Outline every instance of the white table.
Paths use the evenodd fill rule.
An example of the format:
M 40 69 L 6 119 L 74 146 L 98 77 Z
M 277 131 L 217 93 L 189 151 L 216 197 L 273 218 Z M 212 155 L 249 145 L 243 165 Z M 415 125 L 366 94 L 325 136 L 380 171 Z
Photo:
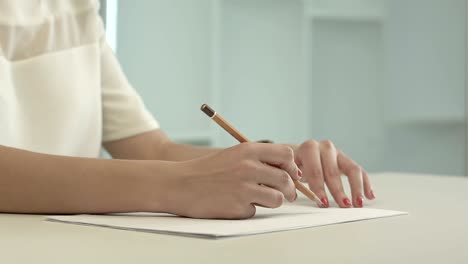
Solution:
M 212 240 L 110 229 L 50 222 L 44 221 L 44 216 L 0 214 L 0 263 L 178 263 L 367 263 L 468 263 L 468 177 L 435 176 L 386 173 L 371 176 L 378 199 L 367 206 L 379 208 L 409 211 L 410 215 L 299 230 L 219 240 Z

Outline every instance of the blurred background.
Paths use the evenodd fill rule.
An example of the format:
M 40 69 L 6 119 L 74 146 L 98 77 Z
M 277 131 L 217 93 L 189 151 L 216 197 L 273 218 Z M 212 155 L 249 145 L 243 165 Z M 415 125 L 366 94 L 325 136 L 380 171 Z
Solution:
M 202 145 L 229 146 L 237 143 L 198 110 L 202 103 L 208 103 L 252 140 L 269 139 L 282 143 L 298 143 L 311 138 L 319 140 L 329 139 L 371 172 L 398 171 L 453 175 L 467 175 L 467 20 L 467 0 L 148 0 L 128 1 L 102 0 L 102 14 L 105 18 L 108 40 L 115 51 L 128 78 L 170 137 L 179 142 Z

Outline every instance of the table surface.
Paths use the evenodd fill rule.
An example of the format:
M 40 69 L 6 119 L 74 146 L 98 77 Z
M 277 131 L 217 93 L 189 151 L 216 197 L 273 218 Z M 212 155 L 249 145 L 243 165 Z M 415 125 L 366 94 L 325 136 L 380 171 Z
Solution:
M 468 263 L 468 178 L 394 173 L 372 174 L 372 179 L 377 199 L 365 205 L 370 207 L 406 211 L 409 215 L 274 233 L 217 240 L 213 240 L 76 225 L 44 221 L 44 216 L 28 215 L 0 214 L 0 263 L 166 263 L 256 263 L 378 263 Z

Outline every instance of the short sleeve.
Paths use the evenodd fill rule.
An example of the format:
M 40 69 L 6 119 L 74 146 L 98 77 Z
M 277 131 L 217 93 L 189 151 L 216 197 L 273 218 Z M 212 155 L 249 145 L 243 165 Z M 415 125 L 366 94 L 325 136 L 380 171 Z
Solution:
M 103 125 L 103 141 L 105 142 L 117 140 L 129 137 L 153 130 L 159 129 L 159 124 L 146 108 L 141 98 L 129 83 L 122 70 L 118 61 L 113 52 L 105 40 L 101 41 L 101 77 Z

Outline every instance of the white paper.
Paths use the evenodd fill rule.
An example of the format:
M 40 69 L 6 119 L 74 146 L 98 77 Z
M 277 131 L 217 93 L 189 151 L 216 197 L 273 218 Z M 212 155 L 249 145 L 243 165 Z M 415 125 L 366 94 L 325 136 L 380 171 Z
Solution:
M 303 205 L 296 203 L 294 204 L 288 204 L 276 209 L 270 209 L 258 207 L 256 215 L 252 218 L 244 220 L 226 220 L 196 219 L 180 217 L 168 214 L 144 213 L 101 215 L 78 215 L 56 216 L 48 217 L 48 220 L 71 223 L 106 227 L 129 230 L 200 237 L 209 238 L 220 238 L 249 235 L 321 226 L 348 222 L 365 220 L 407 214 L 405 212 L 367 208 L 352 208 L 348 209 L 332 208 L 321 209 L 311 205 Z

